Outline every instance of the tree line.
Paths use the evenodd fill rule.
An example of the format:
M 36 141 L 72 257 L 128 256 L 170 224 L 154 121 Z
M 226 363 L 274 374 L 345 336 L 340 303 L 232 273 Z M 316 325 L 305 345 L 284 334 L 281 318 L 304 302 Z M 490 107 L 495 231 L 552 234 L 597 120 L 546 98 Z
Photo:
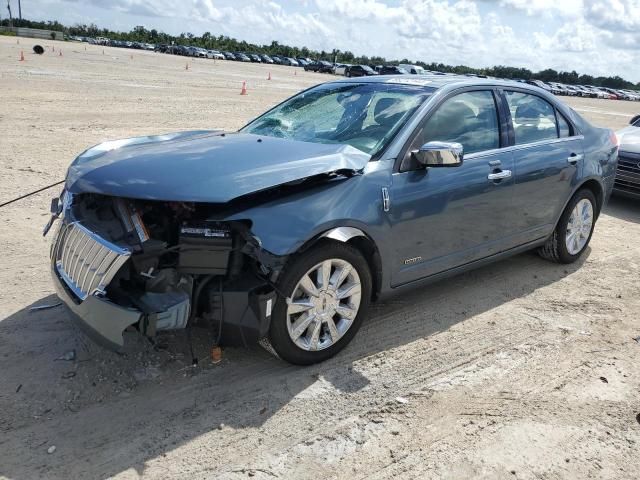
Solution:
M 115 40 L 131 41 L 156 44 L 165 44 L 188 45 L 217 50 L 283 55 L 289 57 L 307 57 L 334 62 L 369 65 L 408 63 L 414 63 L 407 59 L 388 60 L 380 56 L 359 56 L 349 51 L 343 51 L 336 49 L 329 51 L 318 51 L 303 47 L 284 45 L 275 40 L 269 44 L 259 45 L 222 35 L 217 36 L 209 32 L 196 36 L 188 32 L 175 36 L 160 31 L 139 26 L 128 32 L 118 32 L 96 26 L 95 24 L 66 26 L 56 21 L 43 22 L 13 19 L 13 26 L 18 26 L 63 31 L 67 36 L 104 37 Z M 485 68 L 474 68 L 462 65 L 454 66 L 441 63 L 428 63 L 419 61 L 415 63 L 428 70 L 452 73 L 483 75 L 509 79 L 538 80 L 571 84 L 591 85 L 613 88 L 640 89 L 640 81 L 636 84 L 618 76 L 593 76 L 572 71 L 557 71 L 553 69 L 547 69 L 537 72 L 524 68 L 499 65 Z M 2 19 L 0 25 L 9 26 L 10 19 Z

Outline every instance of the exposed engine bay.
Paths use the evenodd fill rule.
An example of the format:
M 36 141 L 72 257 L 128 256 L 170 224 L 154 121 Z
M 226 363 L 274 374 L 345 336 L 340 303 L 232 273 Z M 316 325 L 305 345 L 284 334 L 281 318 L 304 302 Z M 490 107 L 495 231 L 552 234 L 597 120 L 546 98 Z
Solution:
M 210 204 L 133 200 L 88 193 L 74 196 L 64 222 L 76 222 L 99 238 L 130 252 L 127 259 L 103 288 L 83 292 L 91 282 L 83 281 L 90 274 L 83 272 L 83 265 L 91 273 L 100 268 L 93 252 L 103 247 L 94 247 L 91 240 L 75 240 L 79 237 L 59 235 L 52 254 L 62 278 L 83 295 L 96 295 L 121 307 L 140 312 L 140 319 L 134 327 L 147 336 L 154 336 L 158 331 L 183 328 L 196 324 L 213 328 L 218 342 L 248 344 L 266 336 L 275 295 L 270 278 L 271 272 L 254 257 L 256 241 L 251 235 L 249 222 L 238 221 L 224 222 L 212 220 L 214 206 Z

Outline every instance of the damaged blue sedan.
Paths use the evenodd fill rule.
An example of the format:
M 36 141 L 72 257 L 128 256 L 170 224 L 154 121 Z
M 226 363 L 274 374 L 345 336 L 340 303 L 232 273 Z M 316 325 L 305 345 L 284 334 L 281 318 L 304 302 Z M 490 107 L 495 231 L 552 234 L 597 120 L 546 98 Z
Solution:
M 596 128 L 545 91 L 525 84 L 451 76 L 381 76 L 327 83 L 303 91 L 260 116 L 237 132 L 195 131 L 106 142 L 84 151 L 70 165 L 62 194 L 52 202 L 52 223 L 57 227 L 51 250 L 51 268 L 57 293 L 88 333 L 113 349 L 123 347 L 123 330 L 134 329 L 152 338 L 159 331 L 200 325 L 212 328 L 221 344 L 261 343 L 282 358 L 296 364 L 310 364 L 330 358 L 347 345 L 362 324 L 370 302 L 530 249 L 537 249 L 544 258 L 563 263 L 575 262 L 586 251 L 597 219 L 612 190 L 617 160 L 618 141 L 611 130 Z

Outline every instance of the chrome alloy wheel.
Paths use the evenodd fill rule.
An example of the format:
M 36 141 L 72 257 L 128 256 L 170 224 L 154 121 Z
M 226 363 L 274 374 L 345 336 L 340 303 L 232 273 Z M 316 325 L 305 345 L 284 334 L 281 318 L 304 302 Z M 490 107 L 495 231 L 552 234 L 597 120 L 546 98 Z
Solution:
M 361 301 L 361 280 L 356 270 L 349 262 L 339 259 L 327 259 L 308 270 L 297 283 L 290 298 L 287 299 L 287 327 L 290 338 L 298 347 L 306 351 L 323 350 L 337 343 L 349 329 L 357 315 Z
M 582 251 L 586 244 L 590 236 L 594 218 L 593 211 L 593 204 L 587 199 L 582 199 L 577 203 L 570 216 L 567 226 L 565 241 L 567 250 L 570 255 L 576 255 Z

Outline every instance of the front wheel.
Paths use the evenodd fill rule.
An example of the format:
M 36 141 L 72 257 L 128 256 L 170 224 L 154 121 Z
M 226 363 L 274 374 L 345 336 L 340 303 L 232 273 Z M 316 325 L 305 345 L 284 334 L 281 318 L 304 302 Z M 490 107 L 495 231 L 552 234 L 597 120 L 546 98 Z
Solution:
M 589 243 L 593 233 L 596 219 L 597 205 L 595 197 L 592 191 L 588 189 L 582 189 L 577 192 L 566 207 L 553 233 L 539 252 L 542 257 L 556 262 L 566 264 L 575 262 L 584 252 Z
M 273 313 L 269 335 L 270 345 L 283 360 L 300 365 L 308 365 L 323 361 L 333 356 L 346 346 L 356 333 L 365 317 L 372 291 L 371 275 L 366 261 L 359 251 L 347 244 L 335 242 L 325 242 L 294 257 L 284 270 L 278 284 L 279 295 Z

